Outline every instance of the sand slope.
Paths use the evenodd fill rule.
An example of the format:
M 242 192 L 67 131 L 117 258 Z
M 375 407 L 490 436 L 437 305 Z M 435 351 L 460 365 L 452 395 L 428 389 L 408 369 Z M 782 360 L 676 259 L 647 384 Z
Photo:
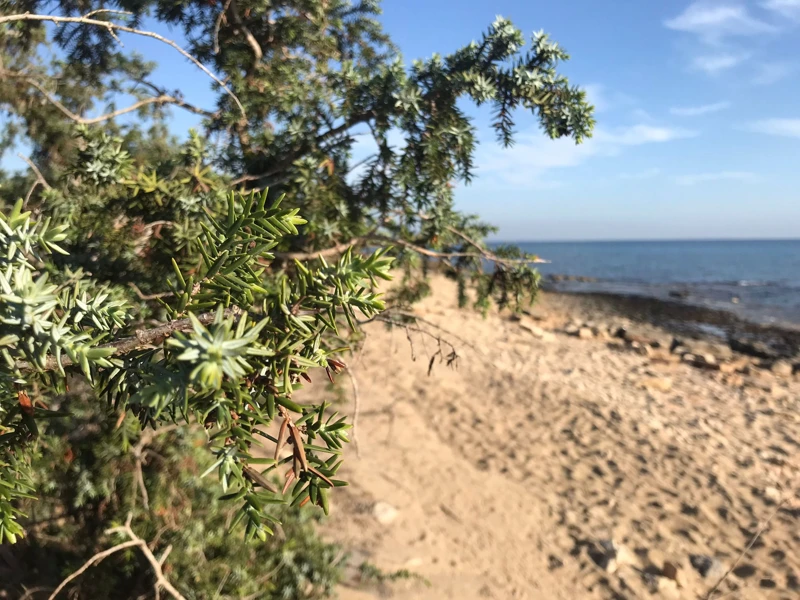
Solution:
M 505 317 L 458 312 L 450 283 L 438 281 L 436 295 L 419 306 L 418 312 L 476 347 L 472 349 L 450 336 L 461 356 L 455 369 L 437 363 L 428 377 L 428 358 L 438 349 L 435 341 L 412 331 L 413 351 L 404 331 L 371 324 L 365 349 L 352 367 L 360 387 L 361 404 L 357 431 L 361 458 L 351 448 L 342 475 L 352 483 L 336 496 L 326 534 L 354 550 L 354 561 L 367 560 L 387 571 L 406 568 L 427 578 L 432 586 L 404 580 L 379 589 L 343 586 L 342 598 L 371 598 L 387 595 L 396 598 L 702 598 L 773 513 L 772 521 L 721 588 L 725 598 L 800 598 L 800 505 L 796 484 L 799 438 L 797 377 L 762 374 L 729 376 L 614 346 L 602 339 L 583 339 L 558 332 L 572 317 L 557 306 L 558 296 L 546 297 L 536 310 L 545 340 Z M 705 578 L 689 562 L 692 554 L 717 560 Z M 603 548 L 613 542 L 619 550 L 616 559 Z

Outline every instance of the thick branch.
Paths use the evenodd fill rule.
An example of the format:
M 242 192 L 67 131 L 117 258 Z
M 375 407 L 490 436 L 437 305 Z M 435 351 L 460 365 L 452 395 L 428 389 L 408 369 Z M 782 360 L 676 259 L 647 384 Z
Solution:
M 114 353 L 110 356 L 121 356 L 137 350 L 159 344 L 172 333 L 179 331 L 187 331 L 192 329 L 192 321 L 188 318 L 184 318 L 150 329 L 141 329 L 134 331 L 134 335 L 99 346 L 99 348 L 112 349 Z M 199 321 L 205 325 L 213 322 L 216 317 L 216 313 L 208 312 L 196 316 Z M 17 361 L 15 368 L 20 371 L 27 371 L 36 370 L 37 367 L 25 361 Z M 44 370 L 50 371 L 58 369 L 58 363 L 55 357 L 51 356 L 46 359 Z M 68 357 L 62 357 L 61 362 L 62 367 L 73 366 L 73 361 Z M 228 316 L 238 313 L 240 309 L 236 308 L 229 308 L 224 311 L 223 315 Z
M 105 28 L 112 34 L 116 31 L 121 31 L 155 39 L 172 47 L 204 72 L 232 98 L 245 118 L 246 114 L 244 108 L 236 95 L 216 76 L 206 67 L 190 54 L 173 41 L 150 31 L 141 30 L 107 21 L 99 20 L 86 17 L 68 17 L 25 13 L 21 14 L 0 16 L 0 23 L 23 21 L 48 21 L 56 24 L 65 23 L 74 23 L 97 26 Z

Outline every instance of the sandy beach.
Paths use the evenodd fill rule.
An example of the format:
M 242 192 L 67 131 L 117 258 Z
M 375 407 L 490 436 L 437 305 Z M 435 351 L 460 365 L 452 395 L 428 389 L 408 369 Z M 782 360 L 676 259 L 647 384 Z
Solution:
M 340 590 L 341 598 L 453 599 L 560 599 L 705 598 L 729 570 L 713 597 L 731 599 L 787 599 L 800 597 L 800 521 L 798 397 L 800 377 L 790 361 L 761 359 L 733 352 L 725 344 L 699 339 L 675 340 L 673 334 L 577 297 L 546 293 L 521 320 L 494 312 L 486 317 L 456 308 L 454 285 L 438 278 L 433 295 L 416 308 L 423 332 L 370 323 L 365 348 L 351 362 L 360 395 L 356 434 L 360 459 L 351 446 L 342 474 L 351 484 L 338 493 L 324 531 L 351 551 L 351 565 L 366 561 L 389 573 L 403 568 L 421 577 L 377 585 L 361 585 L 356 574 Z M 452 343 L 459 358 L 449 368 L 445 362 L 453 348 L 443 342 L 429 374 L 430 358 L 438 351 L 437 334 Z M 352 392 L 342 406 L 352 413 Z

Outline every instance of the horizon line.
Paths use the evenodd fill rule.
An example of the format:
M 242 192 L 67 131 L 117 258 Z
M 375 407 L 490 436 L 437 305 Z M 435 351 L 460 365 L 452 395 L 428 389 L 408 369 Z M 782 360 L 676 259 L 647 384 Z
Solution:
M 766 238 L 762 237 L 756 238 L 743 238 L 652 238 L 648 239 L 634 238 L 611 239 L 607 238 L 589 239 L 566 239 L 544 240 L 517 240 L 489 239 L 486 243 L 493 244 L 530 244 L 553 243 L 660 243 L 664 242 L 673 243 L 682 243 L 727 242 L 800 242 L 800 237 L 794 237 Z

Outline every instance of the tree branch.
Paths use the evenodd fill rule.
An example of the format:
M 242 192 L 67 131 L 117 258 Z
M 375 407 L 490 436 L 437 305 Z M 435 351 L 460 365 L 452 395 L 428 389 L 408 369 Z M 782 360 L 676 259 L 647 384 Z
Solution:
M 362 244 L 372 242 L 403 247 L 428 257 L 437 259 L 470 258 L 482 258 L 489 261 L 506 266 L 524 264 L 549 263 L 549 261 L 537 257 L 532 259 L 516 259 L 500 257 L 475 242 L 471 243 L 480 252 L 440 252 L 417 245 L 402 239 L 373 234 L 354 238 L 347 242 L 343 242 L 322 250 L 304 252 L 300 251 L 294 252 L 275 253 L 275 257 L 284 260 L 310 260 L 321 257 L 328 257 L 342 254 L 350 248 Z
M 234 180 L 231 185 L 238 185 L 242 183 L 264 179 L 278 174 L 286 170 L 300 157 L 311 150 L 310 146 L 305 147 L 294 151 L 287 152 L 282 160 L 268 170 L 259 174 L 251 175 L 244 175 Z M 343 123 L 317 136 L 314 140 L 313 145 L 318 145 L 339 134 L 343 133 L 354 126 L 368 121 L 374 115 L 370 112 L 354 116 Z
M 127 354 L 133 351 L 160 343 L 171 334 L 178 331 L 187 331 L 193 328 L 192 321 L 188 318 L 184 318 L 150 329 L 139 329 L 134 331 L 134 335 L 105 344 L 97 347 L 114 350 L 111 356 L 119 356 Z M 202 324 L 206 325 L 214 321 L 216 317 L 216 312 L 207 312 L 195 316 Z M 19 361 L 14 365 L 18 371 L 30 371 L 39 369 L 34 365 L 25 361 Z M 44 370 L 48 371 L 58 369 L 58 363 L 55 357 L 51 356 L 46 359 Z M 224 310 L 223 315 L 228 316 L 240 313 L 238 306 Z M 75 363 L 67 356 L 60 359 L 63 367 L 71 366 Z
M 59 101 L 45 90 L 43 86 L 33 79 L 27 79 L 27 82 L 38 90 L 45 98 L 65 115 L 72 120 L 80 124 L 88 125 L 103 122 L 134 111 L 144 106 L 152 104 L 160 105 L 169 104 L 173 104 L 194 113 L 209 117 L 215 117 L 214 113 L 201 109 L 178 98 L 165 94 L 154 97 L 141 100 L 125 108 L 114 111 L 100 116 L 88 118 L 77 115 L 71 111 Z
M 175 42 L 155 33 L 101 20 L 84 17 L 68 17 L 26 13 L 22 14 L 0 16 L 0 23 L 23 21 L 48 21 L 56 24 L 65 23 L 75 23 L 96 26 L 106 28 L 112 35 L 115 30 L 151 38 L 166 44 L 173 48 L 203 71 L 233 99 L 245 119 L 246 113 L 243 106 L 237 96 L 215 75 L 211 71 Z
M 50 596 L 48 600 L 54 600 L 64 587 L 91 567 L 96 565 L 106 558 L 122 550 L 133 547 L 138 547 L 151 566 L 156 578 L 154 585 L 155 597 L 159 598 L 161 588 L 168 593 L 176 600 L 185 600 L 184 596 L 167 580 L 163 573 L 162 565 L 172 547 L 166 549 L 161 559 L 156 558 L 145 541 L 135 534 L 130 525 L 133 515 L 129 513 L 124 525 L 107 530 L 105 534 L 124 534 L 130 539 L 94 555 L 76 571 L 67 577 Z
M 38 185 L 42 185 L 45 189 L 52 189 L 36 165 L 27 157 L 21 153 L 17 153 L 18 157 L 25 161 L 33 171 L 36 176 L 36 180 L 27 193 L 23 206 L 26 206 L 33 192 Z

